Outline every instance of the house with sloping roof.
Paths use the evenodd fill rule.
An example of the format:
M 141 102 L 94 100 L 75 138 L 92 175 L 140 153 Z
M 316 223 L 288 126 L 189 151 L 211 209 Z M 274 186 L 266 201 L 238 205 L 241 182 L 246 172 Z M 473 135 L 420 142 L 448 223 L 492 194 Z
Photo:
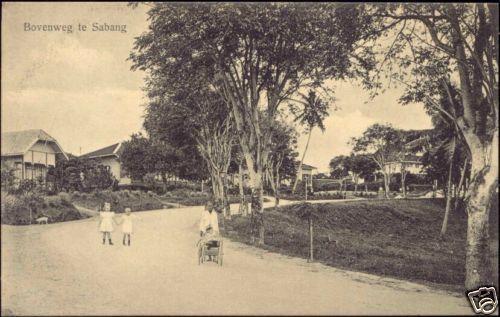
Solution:
M 394 157 L 386 162 L 384 167 L 392 174 L 404 172 L 418 175 L 424 174 L 423 165 L 421 161 L 424 153 L 428 150 L 429 145 L 428 143 L 429 135 L 433 133 L 434 129 L 425 129 L 421 130 L 400 130 L 408 140 L 402 149 L 403 157 L 396 158 Z
M 307 186 L 310 186 L 312 189 L 313 181 L 313 176 L 317 174 L 317 168 L 313 166 L 303 163 L 301 168 L 299 169 L 300 162 L 296 162 L 297 174 L 297 176 L 299 179 L 307 182 Z
M 418 154 L 411 154 L 405 155 L 405 157 L 399 160 L 392 160 L 386 163 L 385 165 L 388 170 L 391 174 L 397 173 L 401 173 L 403 169 L 407 172 L 417 175 L 424 174 L 423 165 L 421 161 L 422 156 L 419 152 Z
M 128 174 L 124 169 L 121 164 L 120 157 L 123 152 L 123 146 L 121 142 L 119 143 L 113 144 L 91 152 L 84 154 L 79 157 L 81 159 L 90 159 L 109 168 L 112 175 L 118 180 L 119 184 L 130 184 L 131 180 Z
M 33 129 L 29 130 L 6 132 L 1 134 L 1 159 L 2 165 L 6 165 L 15 169 L 14 175 L 18 181 L 28 179 L 45 181 L 47 172 L 50 167 L 55 167 L 57 160 L 68 160 L 68 155 L 54 138 L 44 131 L 40 129 Z

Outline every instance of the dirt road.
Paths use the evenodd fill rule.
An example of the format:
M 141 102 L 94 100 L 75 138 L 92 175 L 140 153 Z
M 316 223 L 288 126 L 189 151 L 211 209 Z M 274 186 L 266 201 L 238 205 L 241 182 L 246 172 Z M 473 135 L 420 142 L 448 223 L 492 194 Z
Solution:
M 93 218 L 72 222 L 26 227 L 1 226 L 2 250 L 2 313 L 59 315 L 164 314 L 302 314 L 473 314 L 464 297 L 431 290 L 421 285 L 364 274 L 344 271 L 318 264 L 308 264 L 303 259 L 291 258 L 226 241 L 225 248 L 224 267 L 219 267 L 212 262 L 198 266 L 195 246 L 198 236 L 197 223 L 202 207 L 188 207 L 177 209 L 136 213 L 140 217 L 130 247 L 122 246 L 120 228 L 114 232 L 114 246 L 103 245 L 97 230 L 97 221 Z

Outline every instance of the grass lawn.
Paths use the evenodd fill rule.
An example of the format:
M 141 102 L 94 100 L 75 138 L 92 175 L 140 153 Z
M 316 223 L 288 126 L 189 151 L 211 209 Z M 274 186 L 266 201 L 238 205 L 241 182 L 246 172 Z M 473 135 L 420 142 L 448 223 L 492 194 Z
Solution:
M 178 204 L 186 206 L 198 206 L 205 205 L 211 197 L 211 192 L 205 192 L 195 191 L 183 189 L 177 189 L 175 190 L 169 191 L 158 197 L 165 203 Z M 228 195 L 228 200 L 230 204 L 239 203 L 240 199 L 239 195 Z M 262 200 L 265 202 L 269 202 L 269 199 L 265 198 Z M 251 196 L 247 195 L 248 202 Z
M 171 206 L 165 206 L 158 196 L 152 192 L 145 192 L 137 190 L 132 191 L 128 190 L 111 191 L 107 190 L 88 193 L 83 193 L 75 192 L 70 195 L 70 200 L 77 205 L 90 209 L 95 210 L 104 202 L 111 202 L 113 211 L 118 212 L 123 212 L 125 207 L 129 207 L 134 211 L 140 211 L 153 210 L 167 208 L 174 208 Z
M 265 214 L 266 239 L 263 248 L 288 255 L 307 258 L 309 250 L 308 223 L 298 218 L 297 213 L 302 208 L 317 208 L 322 218 L 314 224 L 315 260 L 335 267 L 422 282 L 432 285 L 437 283 L 440 288 L 459 290 L 464 281 L 465 274 L 466 216 L 463 212 L 451 214 L 446 239 L 440 240 L 439 235 L 444 214 L 444 200 L 437 199 L 399 200 L 377 200 L 342 202 L 312 205 L 302 204 L 266 209 Z M 225 230 L 228 237 L 238 241 L 250 244 L 251 230 L 250 219 L 237 216 L 225 221 Z M 498 242 L 498 211 L 491 216 L 491 239 Z M 492 254 L 496 281 L 498 279 L 498 250 Z

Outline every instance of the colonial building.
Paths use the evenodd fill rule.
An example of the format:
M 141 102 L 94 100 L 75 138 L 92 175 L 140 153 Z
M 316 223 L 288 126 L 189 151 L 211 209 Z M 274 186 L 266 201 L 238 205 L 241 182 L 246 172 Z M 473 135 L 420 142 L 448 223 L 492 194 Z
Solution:
M 303 164 L 300 171 L 298 167 L 300 162 L 295 163 L 297 170 L 298 178 L 302 180 L 306 180 L 309 187 L 312 188 L 313 181 L 312 183 L 313 176 L 317 174 L 317 168 L 311 165 Z M 245 187 L 250 187 L 250 180 L 249 173 L 247 169 L 243 169 L 243 183 Z M 229 174 L 229 179 L 232 184 L 237 185 L 239 184 L 239 178 L 238 173 Z M 294 179 L 292 180 L 286 179 L 282 179 L 280 183 L 289 186 L 293 184 Z M 264 178 L 267 176 L 263 174 Z
M 399 161 L 395 161 L 387 162 L 386 165 L 387 170 L 392 174 L 396 173 L 400 173 L 404 169 L 407 173 L 416 174 L 416 175 L 420 174 L 424 174 L 423 168 L 423 164 L 421 162 L 421 158 L 422 156 L 420 152 L 416 154 L 406 155 L 404 159 Z
M 81 159 L 91 159 L 97 161 L 98 163 L 108 167 L 111 173 L 119 182 L 119 184 L 130 184 L 131 180 L 127 173 L 122 166 L 120 159 L 120 157 L 123 152 L 123 148 L 122 143 L 118 143 L 111 145 L 80 156 Z
M 301 169 L 298 169 L 299 162 L 298 164 L 297 162 L 297 170 L 298 178 L 308 183 L 306 184 L 312 188 L 313 180 L 313 176 L 317 174 L 317 168 L 313 166 L 303 163 Z
M 385 165 L 386 170 L 392 174 L 397 173 L 401 173 L 403 170 L 409 173 L 417 175 L 424 174 L 423 165 L 421 161 L 422 157 L 429 149 L 429 136 L 433 133 L 433 129 L 426 129 L 424 130 L 401 130 L 402 133 L 406 134 L 407 139 L 411 140 L 404 145 L 405 156 L 401 159 L 395 159 L 387 162 Z
M 14 174 L 17 181 L 28 179 L 45 181 L 47 172 L 49 167 L 54 167 L 58 159 L 68 160 L 68 155 L 63 150 L 56 140 L 44 131 L 40 129 L 35 129 L 31 130 L 27 130 L 1 133 L 1 159 L 2 163 L 15 169 Z

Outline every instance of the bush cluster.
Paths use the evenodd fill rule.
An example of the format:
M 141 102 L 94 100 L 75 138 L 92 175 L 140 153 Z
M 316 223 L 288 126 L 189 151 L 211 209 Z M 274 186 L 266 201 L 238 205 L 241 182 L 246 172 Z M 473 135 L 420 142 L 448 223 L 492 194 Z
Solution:
M 22 225 L 30 224 L 30 213 L 31 215 L 31 223 L 36 223 L 35 220 L 40 217 L 45 216 L 49 217 L 49 222 L 60 222 L 80 219 L 84 218 L 72 204 L 67 195 L 47 196 L 42 193 L 35 191 L 14 195 L 2 191 L 1 200 L 1 224 Z
M 145 192 L 138 190 L 120 190 L 118 191 L 106 190 L 96 191 L 89 193 L 79 193 L 75 192 L 71 194 L 69 199 L 76 204 L 89 209 L 95 210 L 99 210 L 102 205 L 106 202 L 110 202 L 112 210 L 119 213 L 124 212 L 124 209 L 128 207 L 135 211 L 140 211 L 162 209 L 164 204 L 158 195 L 152 191 Z

